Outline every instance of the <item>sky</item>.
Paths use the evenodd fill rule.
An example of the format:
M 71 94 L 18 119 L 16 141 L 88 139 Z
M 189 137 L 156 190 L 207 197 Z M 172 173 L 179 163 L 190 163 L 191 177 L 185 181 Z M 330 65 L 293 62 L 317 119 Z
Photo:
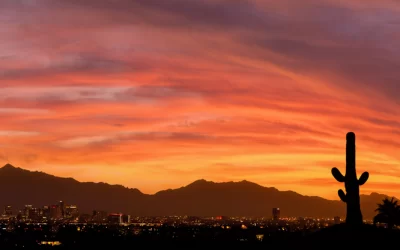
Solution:
M 1 0 L 0 8 L 0 162 L 35 171 L 40 171 L 63 177 L 72 177 L 80 181 L 105 182 L 135 188 L 150 194 L 164 189 L 184 186 L 198 179 L 220 182 L 248 180 L 265 186 L 338 200 L 337 190 L 344 185 L 335 181 L 330 172 L 333 166 L 345 171 L 345 136 L 350 130 L 357 134 L 357 174 L 368 171 L 371 179 L 359 191 L 365 194 L 373 192 L 399 196 L 400 184 L 400 25 L 400 3 L 395 0 L 252 0 L 86 0 Z

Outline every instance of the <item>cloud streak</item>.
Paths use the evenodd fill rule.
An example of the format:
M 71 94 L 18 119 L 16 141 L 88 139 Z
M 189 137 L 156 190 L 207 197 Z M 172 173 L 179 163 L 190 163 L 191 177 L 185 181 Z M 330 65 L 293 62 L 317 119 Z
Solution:
M 275 1 L 216 0 L 170 1 L 152 0 L 84 1 L 5 1 L 0 2 L 0 110 L 2 122 L 0 134 L 1 157 L 21 167 L 43 170 L 56 175 L 72 175 L 82 181 L 104 181 L 138 188 L 146 192 L 155 192 L 164 187 L 178 187 L 200 178 L 221 181 L 245 179 L 286 190 L 290 189 L 306 194 L 336 198 L 336 186 L 330 180 L 330 167 L 344 168 L 345 132 L 354 131 L 357 135 L 359 171 L 371 171 L 371 185 L 366 191 L 386 189 L 388 195 L 397 195 L 396 179 L 400 174 L 399 138 L 400 134 L 399 44 L 400 8 L 392 1 L 325 1 L 307 0 L 300 3 L 293 0 Z M 111 175 L 116 169 L 125 175 Z

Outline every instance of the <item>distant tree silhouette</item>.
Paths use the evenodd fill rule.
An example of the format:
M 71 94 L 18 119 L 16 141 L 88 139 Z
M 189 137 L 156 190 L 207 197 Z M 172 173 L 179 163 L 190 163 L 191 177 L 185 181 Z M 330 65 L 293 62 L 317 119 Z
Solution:
M 356 138 L 354 132 L 349 132 L 346 136 L 347 143 L 346 144 L 346 172 L 344 176 L 341 173 L 337 168 L 332 168 L 331 172 L 334 178 L 339 182 L 345 182 L 346 195 L 342 189 L 338 190 L 338 194 L 341 200 L 347 204 L 346 224 L 353 226 L 363 225 L 362 213 L 361 212 L 360 205 L 359 186 L 363 185 L 367 181 L 369 177 L 369 172 L 364 172 L 357 180 L 356 167 L 356 151 L 355 140 Z
M 378 213 L 374 218 L 374 224 L 378 223 L 386 223 L 388 224 L 388 228 L 393 228 L 394 225 L 400 225 L 400 206 L 398 205 L 398 201 L 396 200 L 392 197 L 390 201 L 388 198 L 384 199 L 381 204 L 378 204 L 378 208 L 374 211 L 377 211 Z

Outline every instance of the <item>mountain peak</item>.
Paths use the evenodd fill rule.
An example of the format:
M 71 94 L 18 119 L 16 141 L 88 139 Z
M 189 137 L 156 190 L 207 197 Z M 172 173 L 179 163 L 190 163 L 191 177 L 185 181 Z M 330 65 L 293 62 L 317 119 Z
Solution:
M 186 186 L 189 186 L 187 187 L 192 186 L 203 186 L 208 184 L 212 184 L 213 182 L 205 180 L 206 179 L 200 179 L 198 180 L 197 180 L 193 182 Z
M 199 183 L 197 184 L 207 183 L 211 182 L 204 179 L 200 179 L 195 181 L 191 184 Z
M 11 175 L 26 175 L 28 173 L 32 173 L 28 170 L 22 169 L 23 168 L 16 167 L 8 163 L 1 168 L 0 167 L 0 171 L 2 174 Z
M 14 166 L 8 163 L 5 165 L 1 168 L 0 169 L 1 172 L 6 173 L 4 172 L 11 173 L 17 173 L 27 171 L 20 168 Z
M 235 184 L 236 185 L 249 185 L 254 186 L 252 185 L 259 186 L 258 184 L 245 180 L 234 182 L 236 181 L 222 182 L 218 182 L 208 181 L 204 179 L 200 179 L 193 182 L 186 186 L 197 186 L 202 185 L 200 186 L 212 184 L 227 185 Z
M 242 180 L 242 181 L 239 182 L 242 183 L 249 183 L 254 184 L 254 183 L 246 180 Z
M 15 169 L 17 168 L 12 165 L 8 163 L 1 168 L 3 169 Z

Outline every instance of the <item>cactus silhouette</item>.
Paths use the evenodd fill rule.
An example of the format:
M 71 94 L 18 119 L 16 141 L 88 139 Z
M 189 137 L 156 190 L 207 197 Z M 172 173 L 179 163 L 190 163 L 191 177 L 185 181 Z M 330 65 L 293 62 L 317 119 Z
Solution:
M 355 140 L 356 138 L 354 132 L 349 132 L 346 136 L 347 143 L 346 144 L 346 172 L 344 176 L 341 173 L 337 168 L 332 168 L 331 172 L 334 178 L 339 182 L 344 182 L 345 186 L 346 194 L 342 190 L 338 190 L 338 194 L 341 200 L 347 204 L 346 224 L 355 226 L 360 225 L 363 223 L 362 215 L 360 205 L 359 186 L 363 185 L 367 181 L 369 177 L 369 172 L 364 172 L 357 180 L 356 167 L 356 151 Z

